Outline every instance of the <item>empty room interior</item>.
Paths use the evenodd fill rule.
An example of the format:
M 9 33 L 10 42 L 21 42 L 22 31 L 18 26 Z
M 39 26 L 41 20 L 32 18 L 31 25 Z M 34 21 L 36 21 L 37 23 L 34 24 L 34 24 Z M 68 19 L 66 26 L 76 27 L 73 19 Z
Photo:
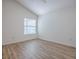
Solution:
M 76 59 L 76 0 L 2 0 L 2 59 Z

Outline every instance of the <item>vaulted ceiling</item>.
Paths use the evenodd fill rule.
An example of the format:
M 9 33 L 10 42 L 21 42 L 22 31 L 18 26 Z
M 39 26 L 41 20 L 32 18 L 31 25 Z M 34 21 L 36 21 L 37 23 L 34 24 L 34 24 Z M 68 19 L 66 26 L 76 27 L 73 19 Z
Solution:
M 38 15 L 41 15 L 46 13 L 52 10 L 56 10 L 57 9 L 70 7 L 74 8 L 76 4 L 76 0 L 15 0 L 18 2 L 22 5 L 27 8 L 33 12 Z

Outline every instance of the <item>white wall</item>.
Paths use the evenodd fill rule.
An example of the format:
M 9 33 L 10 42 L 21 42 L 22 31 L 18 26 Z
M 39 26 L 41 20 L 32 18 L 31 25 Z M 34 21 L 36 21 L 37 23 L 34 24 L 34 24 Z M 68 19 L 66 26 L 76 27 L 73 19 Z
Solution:
M 64 8 L 54 11 L 52 11 L 44 15 L 38 17 L 40 18 L 38 19 L 39 23 L 38 25 L 40 25 L 38 27 L 39 31 L 38 29 L 39 33 L 39 38 L 43 38 L 42 39 L 55 42 L 67 45 L 74 47 L 75 47 L 76 43 L 76 33 L 75 35 L 76 31 L 76 19 L 75 15 L 76 17 L 75 10 L 76 12 L 75 8 Z
M 37 19 L 37 16 L 27 10 L 23 7 L 13 0 L 2 0 L 2 5 L 3 3 L 2 8 L 3 10 L 2 11 L 3 15 L 2 13 L 3 18 L 2 16 L 3 20 L 2 18 L 2 28 L 3 26 L 2 31 L 2 36 L 3 34 L 2 41 L 3 45 L 6 44 L 13 43 L 26 40 L 35 38 L 37 35 L 24 35 L 24 31 L 23 33 L 24 29 L 23 26 L 24 28 L 24 23 L 23 25 L 24 21 L 24 17 L 26 17 L 24 16 L 32 18 Z

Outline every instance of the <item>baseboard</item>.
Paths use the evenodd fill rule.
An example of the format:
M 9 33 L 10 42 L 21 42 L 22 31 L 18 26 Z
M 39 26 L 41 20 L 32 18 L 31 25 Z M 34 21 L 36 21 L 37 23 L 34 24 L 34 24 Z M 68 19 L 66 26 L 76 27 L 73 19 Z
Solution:
M 20 43 L 22 43 L 26 41 L 29 42 L 27 41 L 31 41 L 36 39 L 38 38 L 33 38 L 35 39 L 29 39 L 20 41 L 8 43 L 1 46 L 10 45 Z
M 40 39 L 52 42 L 57 43 L 63 45 L 74 48 L 76 48 L 76 46 L 68 44 L 61 42 L 57 41 L 49 40 L 46 38 L 42 36 L 39 36 L 39 40 Z

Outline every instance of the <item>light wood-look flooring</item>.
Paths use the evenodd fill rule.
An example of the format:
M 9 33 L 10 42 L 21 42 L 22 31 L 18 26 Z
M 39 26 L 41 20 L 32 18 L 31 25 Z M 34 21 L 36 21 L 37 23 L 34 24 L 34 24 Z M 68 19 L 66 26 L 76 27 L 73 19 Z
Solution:
M 74 48 L 59 44 L 47 41 L 39 39 L 34 39 L 32 40 L 31 40 L 23 42 L 11 44 L 3 46 L 3 50 L 2 54 L 3 56 L 2 55 L 3 58 L 1 59 L 76 59 L 76 49 Z

